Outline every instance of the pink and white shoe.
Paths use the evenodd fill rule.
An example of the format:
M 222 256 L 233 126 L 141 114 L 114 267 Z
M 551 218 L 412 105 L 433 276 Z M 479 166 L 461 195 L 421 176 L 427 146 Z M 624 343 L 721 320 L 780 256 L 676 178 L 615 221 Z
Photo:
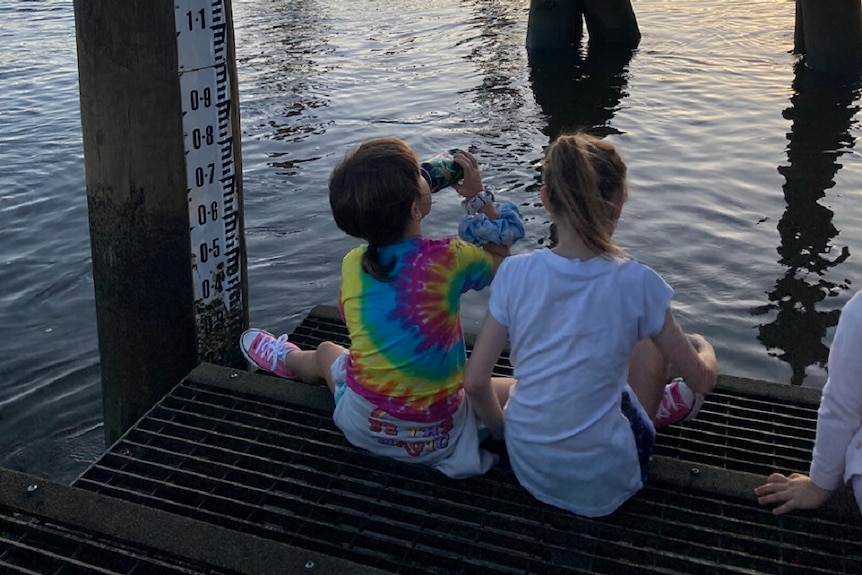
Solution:
M 277 338 L 271 333 L 258 329 L 249 329 L 242 334 L 240 340 L 241 351 L 247 360 L 258 369 L 269 372 L 277 376 L 290 379 L 298 379 L 297 375 L 285 366 L 284 357 L 291 351 L 299 349 L 296 345 L 288 341 L 287 335 L 282 335 Z
M 682 378 L 676 377 L 665 386 L 663 397 L 654 423 L 657 429 L 695 418 L 704 402 L 704 396 L 693 391 L 687 386 Z

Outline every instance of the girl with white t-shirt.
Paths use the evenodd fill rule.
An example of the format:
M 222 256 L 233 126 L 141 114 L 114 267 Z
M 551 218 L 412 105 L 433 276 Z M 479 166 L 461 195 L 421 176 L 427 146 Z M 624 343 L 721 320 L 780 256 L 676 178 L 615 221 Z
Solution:
M 540 199 L 559 230 L 556 247 L 510 257 L 503 261 L 492 283 L 488 310 L 463 377 L 465 390 L 476 411 L 494 437 L 504 438 L 512 468 L 521 484 L 539 500 L 587 517 L 608 515 L 644 486 L 647 477 L 656 428 L 691 418 L 715 385 L 718 367 L 713 347 L 700 335 L 686 335 L 671 314 L 672 289 L 650 268 L 624 256 L 612 237 L 627 196 L 625 165 L 613 145 L 587 134 L 562 135 L 545 149 Z M 504 409 L 491 382 L 492 369 L 508 342 L 515 381 Z M 668 383 L 670 364 L 681 377 Z

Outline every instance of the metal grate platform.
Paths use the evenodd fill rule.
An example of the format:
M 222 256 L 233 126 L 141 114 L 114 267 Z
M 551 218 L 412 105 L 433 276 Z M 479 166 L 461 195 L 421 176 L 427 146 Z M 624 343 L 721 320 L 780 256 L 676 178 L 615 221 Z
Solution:
M 676 573 L 862 573 L 862 527 L 827 515 L 776 518 L 731 483 L 721 470 L 704 469 L 692 476 L 688 462 L 681 468 L 667 459 L 658 479 L 610 517 L 597 520 L 581 518 L 534 501 L 503 466 L 475 480 L 451 480 L 434 471 L 370 456 L 350 446 L 331 422 L 327 391 L 258 375 L 225 373 L 219 368 L 204 365 L 185 380 L 75 483 L 79 487 L 219 526 L 396 573 L 610 573 L 633 572 Z M 296 389 L 306 396 L 301 403 L 289 395 Z
M 10 573 L 257 573 L 272 572 L 442 574 L 583 574 L 590 573 L 735 574 L 862 574 L 862 521 L 845 492 L 820 512 L 776 517 L 756 504 L 751 489 L 770 471 L 806 470 L 812 442 L 817 395 L 814 391 L 726 378 L 695 421 L 661 432 L 652 482 L 610 517 L 588 520 L 540 503 L 522 489 L 504 462 L 483 477 L 454 481 L 435 471 L 372 456 L 349 445 L 331 421 L 332 399 L 324 388 L 203 364 L 184 379 L 74 483 L 63 497 L 93 498 L 87 509 L 120 509 L 102 513 L 106 518 L 141 511 L 154 531 L 145 537 L 134 521 L 105 522 L 77 511 L 59 515 L 53 506 L 22 493 L 8 503 L 9 483 L 0 472 L 0 570 L 23 547 L 45 547 L 43 553 L 80 560 L 77 566 Z M 290 336 L 300 347 L 311 348 L 324 339 L 346 342 L 345 330 L 333 308 L 316 308 Z M 129 561 L 118 568 L 88 560 L 92 553 L 78 551 L 80 544 L 92 540 Z M 227 563 L 240 548 L 255 561 Z M 182 564 L 179 571 L 161 570 L 153 560 Z M 190 533 L 189 556 L 182 553 L 183 532 Z M 32 533 L 49 532 L 43 545 Z M 509 367 L 504 357 L 497 369 L 505 374 Z M 199 548 L 203 541 L 211 541 L 209 550 Z

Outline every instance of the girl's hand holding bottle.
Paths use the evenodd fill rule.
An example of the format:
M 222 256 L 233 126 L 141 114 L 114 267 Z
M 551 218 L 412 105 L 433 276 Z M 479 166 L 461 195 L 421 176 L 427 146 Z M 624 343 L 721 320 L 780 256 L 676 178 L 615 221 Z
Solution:
M 458 194 L 467 199 L 469 199 L 484 191 L 479 165 L 475 157 L 470 152 L 463 150 L 459 150 L 454 157 L 454 162 L 458 164 L 463 170 L 463 179 L 460 183 L 456 182 L 451 184 Z

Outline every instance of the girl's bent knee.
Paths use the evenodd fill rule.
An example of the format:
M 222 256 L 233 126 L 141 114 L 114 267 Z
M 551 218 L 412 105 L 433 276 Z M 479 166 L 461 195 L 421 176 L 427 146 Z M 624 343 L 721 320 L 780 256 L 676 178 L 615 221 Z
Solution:
M 327 349 L 329 349 L 334 345 L 336 345 L 329 341 L 324 341 L 317 345 L 316 351 L 320 352 L 325 353 Z
M 342 353 L 346 352 L 346 348 L 336 343 L 328 341 L 321 342 L 316 349 L 316 355 L 318 364 L 327 371 L 329 367 Z

